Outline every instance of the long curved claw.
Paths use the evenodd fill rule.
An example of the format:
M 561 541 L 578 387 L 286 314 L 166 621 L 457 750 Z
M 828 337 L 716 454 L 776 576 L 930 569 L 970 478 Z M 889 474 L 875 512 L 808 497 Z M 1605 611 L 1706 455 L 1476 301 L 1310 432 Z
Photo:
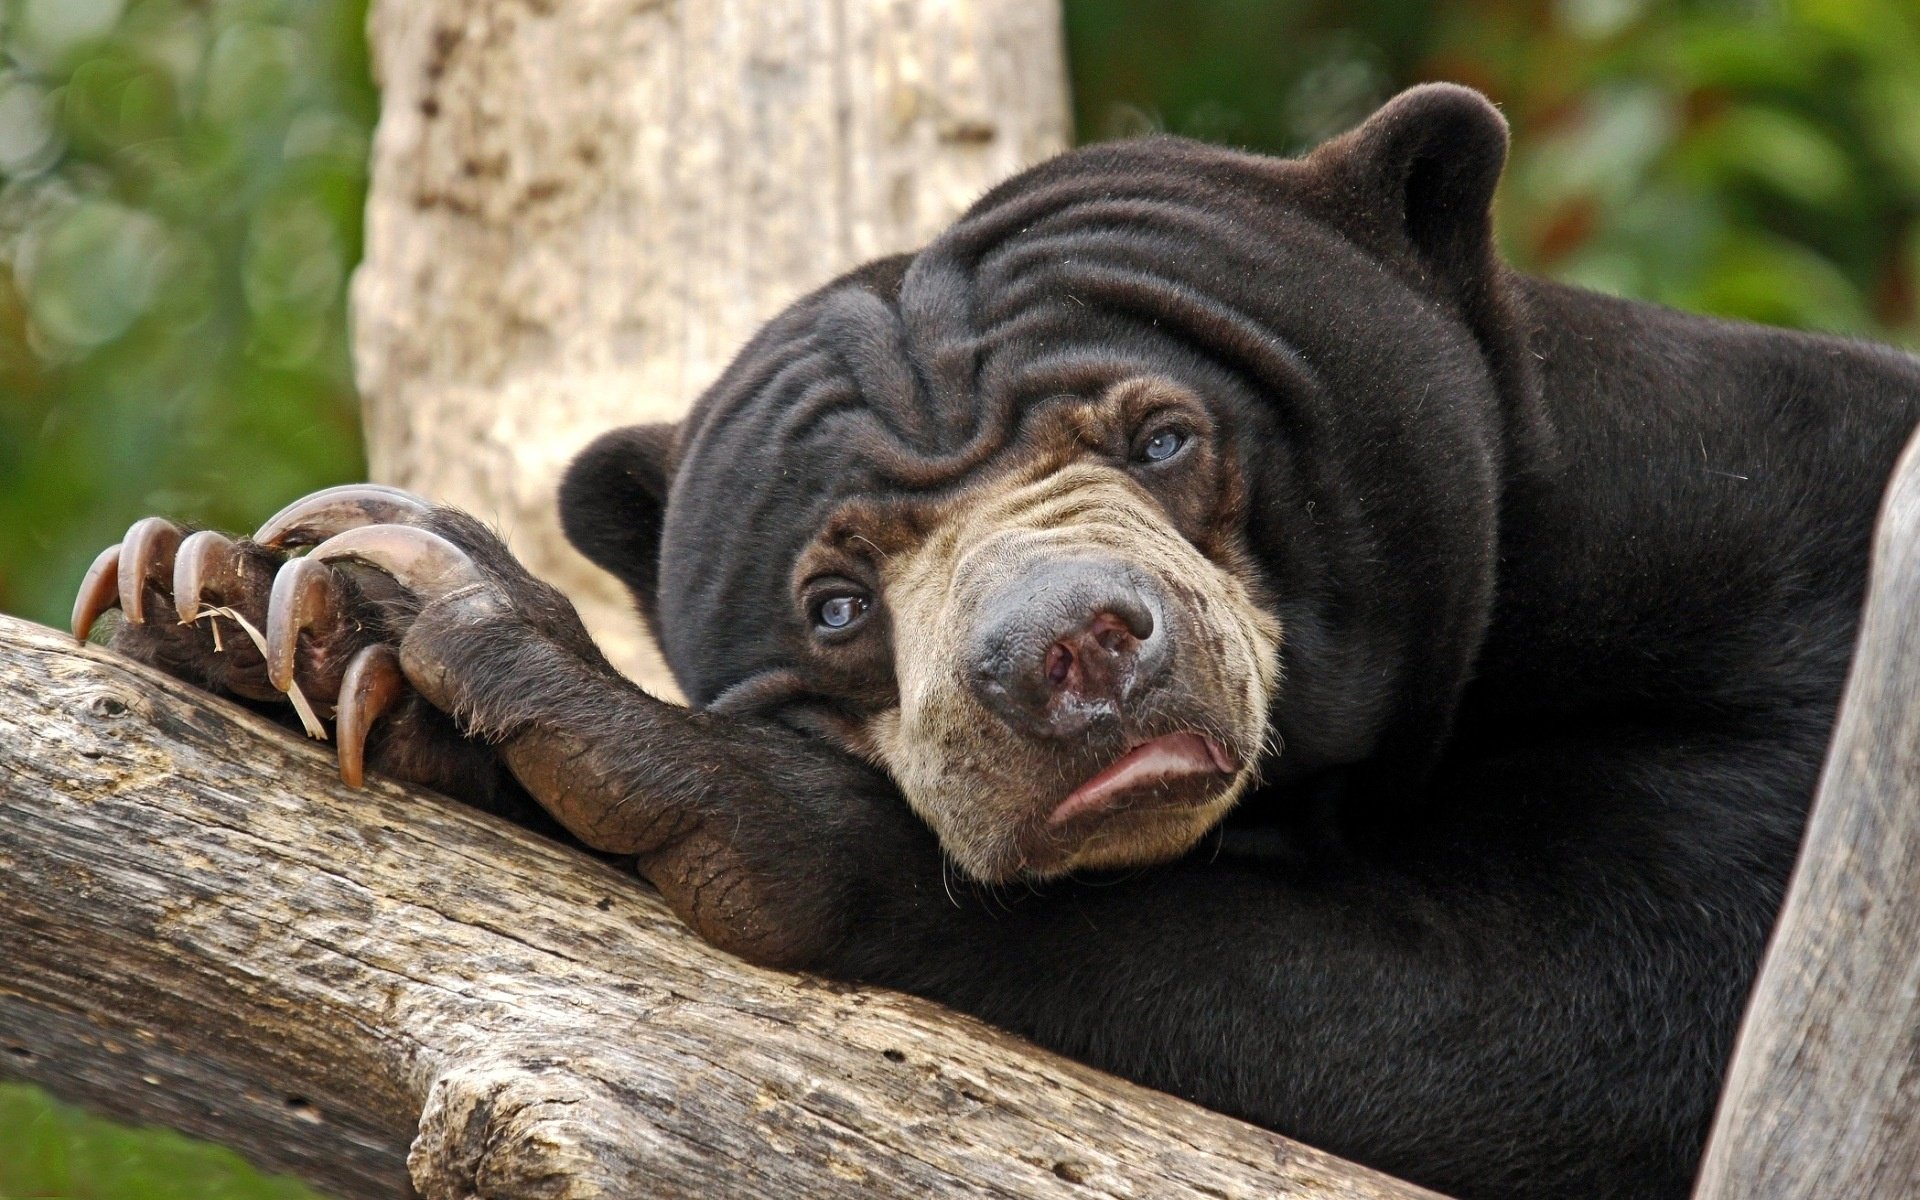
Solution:
M 310 556 L 289 561 L 276 574 L 269 601 L 266 636 L 266 664 L 269 681 L 282 692 L 289 692 L 294 682 L 299 633 L 332 613 L 333 582 L 328 567 Z
M 407 685 L 396 654 L 390 646 L 376 643 L 363 648 L 350 660 L 343 677 L 337 703 L 336 732 L 340 777 L 349 787 L 360 788 L 364 780 L 364 753 L 367 734 L 375 721 L 404 693 Z
M 306 558 L 323 562 L 345 559 L 357 560 L 377 568 L 413 592 L 428 597 L 444 594 L 461 587 L 485 583 L 484 577 L 466 553 L 445 538 L 420 527 L 390 524 L 365 526 L 338 533 L 312 550 Z
M 145 623 L 144 595 L 147 584 L 162 578 L 171 580 L 175 553 L 185 534 L 180 527 L 160 517 L 147 517 L 130 527 L 122 543 L 118 574 L 119 604 L 128 619 L 136 623 Z
M 99 615 L 119 604 L 119 566 L 122 544 L 115 544 L 102 551 L 95 559 L 84 577 L 76 597 L 71 618 L 71 628 L 76 640 L 84 643 Z
M 192 623 L 199 615 L 204 595 L 210 591 L 217 596 L 225 597 L 237 592 L 242 583 L 242 563 L 235 551 L 236 543 L 216 531 L 202 530 L 187 536 L 176 551 L 172 583 L 175 608 L 182 623 Z
M 344 484 L 310 494 L 286 506 L 260 527 L 252 540 L 264 545 L 280 548 L 315 545 L 349 529 L 378 524 L 410 524 L 432 511 L 427 501 L 401 489 L 370 483 Z

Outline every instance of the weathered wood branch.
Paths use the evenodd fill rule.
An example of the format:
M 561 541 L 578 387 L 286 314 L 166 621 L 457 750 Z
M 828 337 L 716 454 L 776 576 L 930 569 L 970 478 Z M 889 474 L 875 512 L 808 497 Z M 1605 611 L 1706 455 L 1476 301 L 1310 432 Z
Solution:
M 1231 1119 L 1117 1080 L 915 999 L 754 969 L 698 943 L 637 879 L 441 798 L 378 781 L 360 793 L 339 786 L 326 753 L 230 705 L 48 630 L 0 617 L 0 1069 L 99 1110 L 215 1138 L 343 1197 L 404 1195 L 408 1176 L 426 1198 L 947 1196 L 1054 1197 L 1290 1196 L 1382 1200 L 1427 1194 Z
M 1908 446 L 1886 496 L 1878 528 L 1871 586 L 1847 691 L 1792 884 L 1745 1019 L 1695 1196 L 1699 1200 L 1905 1200 L 1920 1191 L 1920 436 Z

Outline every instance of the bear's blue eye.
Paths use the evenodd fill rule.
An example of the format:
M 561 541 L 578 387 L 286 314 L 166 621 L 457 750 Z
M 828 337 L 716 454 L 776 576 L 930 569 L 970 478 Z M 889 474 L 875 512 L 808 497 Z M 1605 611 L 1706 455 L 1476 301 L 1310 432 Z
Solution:
M 1143 461 L 1156 463 L 1166 461 L 1175 455 L 1185 444 L 1187 436 L 1179 431 L 1168 429 L 1156 433 L 1141 446 L 1139 456 Z
M 870 606 L 869 598 L 859 595 L 840 595 L 826 598 L 819 603 L 815 611 L 815 623 L 826 630 L 841 630 L 849 627 L 865 615 Z

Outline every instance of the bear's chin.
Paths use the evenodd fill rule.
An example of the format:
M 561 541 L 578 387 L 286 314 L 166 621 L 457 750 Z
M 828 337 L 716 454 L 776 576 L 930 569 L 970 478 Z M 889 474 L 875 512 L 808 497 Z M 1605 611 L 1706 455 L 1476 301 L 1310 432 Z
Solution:
M 942 836 L 943 848 L 967 876 L 987 885 L 1022 881 L 1040 882 L 1083 873 L 1137 869 L 1172 862 L 1190 853 L 1232 810 L 1245 791 L 1252 773 L 1250 768 L 1229 779 L 1213 779 L 1202 792 L 1178 797 L 1143 794 L 1136 802 L 1080 818 L 1059 829 L 1039 822 L 1016 839 L 1002 840 L 988 847 Z

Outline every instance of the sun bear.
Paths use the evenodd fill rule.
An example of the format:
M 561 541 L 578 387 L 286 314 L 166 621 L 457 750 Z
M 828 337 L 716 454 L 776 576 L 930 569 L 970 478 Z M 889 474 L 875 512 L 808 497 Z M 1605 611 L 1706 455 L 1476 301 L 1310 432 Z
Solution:
M 1358 129 L 1292 161 L 1159 137 L 1068 152 L 997 187 L 922 251 L 875 262 L 800 300 L 757 335 L 681 424 L 613 430 L 579 455 L 559 493 L 567 535 L 632 589 L 692 707 L 656 702 L 606 665 L 563 596 L 530 577 L 478 521 L 392 489 L 355 484 L 300 500 L 243 540 L 148 517 L 98 560 L 76 603 L 77 632 L 117 605 L 116 647 L 242 701 L 281 707 L 294 684 L 335 723 L 345 776 L 380 769 L 627 856 L 701 935 L 752 960 L 917 991 L 1097 1065 L 1461 1197 L 1684 1197 L 1737 1022 L 1790 868 L 1849 660 L 1877 499 L 1920 409 L 1920 363 L 1886 348 L 1675 313 L 1520 276 L 1497 260 L 1490 217 L 1508 134 L 1498 111 L 1469 89 L 1433 84 L 1401 94 Z M 266 652 L 214 631 L 218 605 L 264 629 Z

